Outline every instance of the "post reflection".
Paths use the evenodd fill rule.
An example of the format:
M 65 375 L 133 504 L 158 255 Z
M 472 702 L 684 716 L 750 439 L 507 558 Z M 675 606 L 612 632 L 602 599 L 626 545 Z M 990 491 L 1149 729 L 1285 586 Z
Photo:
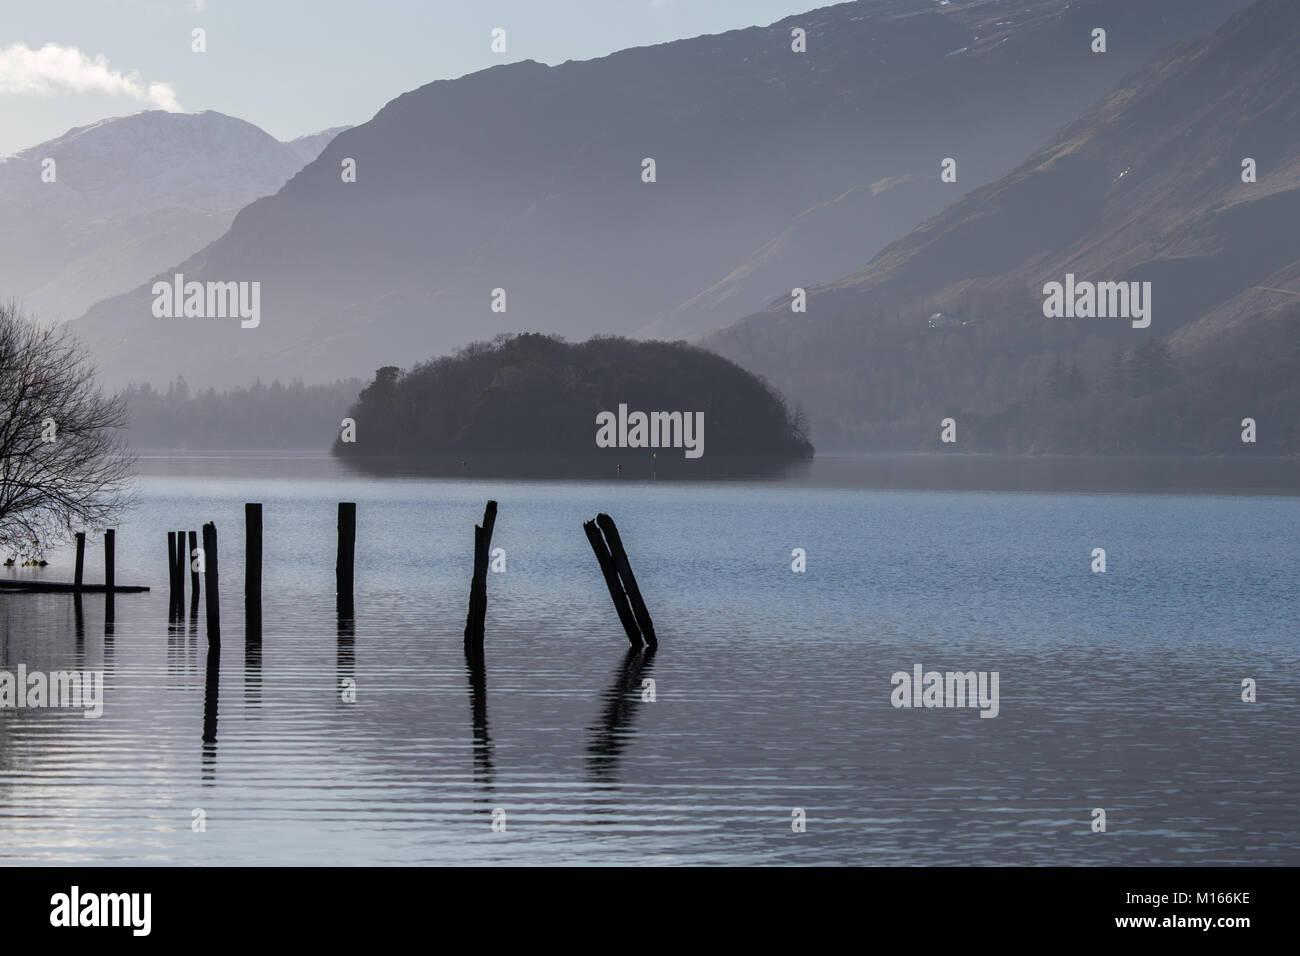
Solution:
M 207 654 L 204 693 L 202 768 L 202 777 L 206 782 L 215 779 L 218 712 L 220 657 L 220 644 L 215 642 L 209 644 Z
M 481 648 L 466 647 L 465 652 L 471 707 L 474 775 L 476 781 L 482 782 L 490 789 L 493 780 L 494 770 L 492 742 L 488 726 L 487 711 L 485 658 Z
M 631 738 L 636 707 L 641 703 L 641 682 L 651 671 L 655 650 L 647 647 L 638 649 L 629 648 L 609 687 L 602 696 L 605 705 L 599 726 L 593 728 L 587 749 L 587 765 L 589 776 L 598 781 L 611 779 L 616 775 L 620 756 Z

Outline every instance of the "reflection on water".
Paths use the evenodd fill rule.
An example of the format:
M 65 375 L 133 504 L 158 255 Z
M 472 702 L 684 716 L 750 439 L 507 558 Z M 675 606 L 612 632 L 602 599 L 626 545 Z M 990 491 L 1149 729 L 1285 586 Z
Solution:
M 424 456 L 358 456 L 337 459 L 338 466 L 356 475 L 380 478 L 442 477 L 460 480 L 490 478 L 496 479 L 605 480 L 614 477 L 636 480 L 776 480 L 808 475 L 811 461 L 800 459 L 734 459 L 710 458 L 687 459 L 681 450 L 664 451 L 618 449 L 587 458 L 565 459 L 468 459 Z
M 655 653 L 655 648 L 629 648 L 615 675 L 613 683 L 604 693 L 604 707 L 600 725 L 592 731 L 591 738 L 587 748 L 589 773 L 594 780 L 609 780 L 616 776 L 618 758 L 632 737 L 633 712 L 642 700 L 642 678 L 648 677 Z
M 255 633 L 250 630 L 245 644 L 244 663 L 244 693 L 246 705 L 254 713 L 261 700 L 261 682 L 262 648 L 259 627 Z
M 148 594 L 61 594 L 0 594 L 0 670 L 104 670 L 104 716 L 45 708 L 0 711 L 0 860 L 48 862 L 985 863 L 1138 864 L 1300 864 L 1296 615 L 1300 504 L 1295 498 L 868 491 L 841 481 L 692 483 L 361 480 L 319 462 L 282 467 L 208 459 L 176 463 L 185 475 L 145 475 L 140 506 L 118 529 L 118 581 L 154 585 Z M 165 528 L 198 527 L 210 520 L 221 530 L 225 655 L 197 611 L 169 620 Z M 581 527 L 597 511 L 615 516 L 660 636 L 659 653 L 630 652 Z M 890 675 L 919 663 L 927 669 L 999 670 L 1002 713 L 991 721 L 964 710 L 892 709 Z M 466 657 L 462 636 L 475 526 L 489 497 L 501 502 L 492 544 L 505 548 L 507 572 L 489 574 L 486 652 Z M 243 502 L 264 502 L 264 584 L 260 628 L 241 614 Z M 336 502 L 358 501 L 355 606 L 335 599 Z M 70 581 L 72 553 L 52 555 L 44 578 Z M 1108 574 L 1089 573 L 1092 548 L 1107 548 Z M 1090 833 L 1092 808 L 1106 807 L 1109 833 Z M 807 809 L 807 833 L 790 832 L 791 808 Z M 1259 684 L 1258 703 L 1240 701 L 1242 678 Z M 793 548 L 807 550 L 807 573 L 791 572 Z M 508 811 L 508 832 L 491 831 L 494 807 Z M 205 811 L 206 833 L 191 830 L 194 809 Z
M 474 779 L 484 784 L 487 790 L 491 791 L 493 772 L 492 741 L 488 727 L 485 652 L 471 642 L 467 642 L 464 650 L 470 698 L 473 750 Z
M 338 684 L 341 690 L 345 681 L 354 680 L 355 662 L 355 622 L 350 614 L 345 615 L 343 607 L 340 603 L 336 616 L 337 650 L 336 655 Z
M 220 668 L 221 648 L 219 643 L 211 642 L 208 646 L 206 657 L 203 706 L 203 757 L 204 779 L 211 780 L 215 769 L 218 719 L 220 688 Z

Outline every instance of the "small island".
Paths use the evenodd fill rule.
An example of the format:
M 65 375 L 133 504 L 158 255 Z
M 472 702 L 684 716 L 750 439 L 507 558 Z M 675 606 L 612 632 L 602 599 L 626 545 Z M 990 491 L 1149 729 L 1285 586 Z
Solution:
M 393 366 L 382 367 L 351 408 L 332 449 L 334 455 L 369 472 L 505 474 L 528 476 L 628 474 L 635 477 L 706 476 L 770 473 L 813 457 L 805 416 L 759 378 L 717 354 L 682 342 L 641 341 L 601 336 L 577 344 L 544 334 L 522 333 L 471 345 L 454 355 L 423 363 L 405 372 Z

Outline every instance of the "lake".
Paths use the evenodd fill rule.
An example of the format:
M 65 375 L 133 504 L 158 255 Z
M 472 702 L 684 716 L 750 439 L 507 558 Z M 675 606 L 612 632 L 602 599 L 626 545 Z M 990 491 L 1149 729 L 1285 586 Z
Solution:
M 117 584 L 150 584 L 151 593 L 117 595 L 109 628 L 103 595 L 85 595 L 79 617 L 69 594 L 0 594 L 0 671 L 103 670 L 103 716 L 56 708 L 0 709 L 0 863 L 283 864 L 1300 864 L 1299 498 L 1290 494 L 1174 494 L 892 489 L 879 476 L 926 465 L 821 458 L 787 481 L 705 481 L 359 478 L 328 458 L 194 457 L 141 459 L 138 504 L 117 529 Z M 222 650 L 209 669 L 204 614 L 168 624 L 166 530 L 197 529 L 214 520 L 220 537 Z M 660 638 L 658 653 L 631 655 L 581 523 L 603 511 L 615 516 Z M 893 673 L 923 670 L 999 673 L 1000 706 L 992 720 L 970 707 L 893 707 Z M 489 497 L 500 503 L 492 546 L 505 549 L 506 571 L 489 574 L 485 674 L 470 672 L 462 648 L 476 524 Z M 264 502 L 264 618 L 261 650 L 244 646 L 243 502 Z M 355 621 L 339 621 L 334 596 L 337 501 L 358 504 Z M 9 576 L 71 581 L 72 552 L 59 550 L 44 570 L 8 569 Z M 102 581 L 102 544 L 88 542 L 87 581 Z M 1094 548 L 1106 549 L 1106 573 L 1092 572 Z M 1256 681 L 1258 700 L 1242 701 L 1242 680 Z M 793 549 L 805 549 L 806 572 L 792 572 Z M 1106 832 L 1093 832 L 1094 809 L 1105 810 Z

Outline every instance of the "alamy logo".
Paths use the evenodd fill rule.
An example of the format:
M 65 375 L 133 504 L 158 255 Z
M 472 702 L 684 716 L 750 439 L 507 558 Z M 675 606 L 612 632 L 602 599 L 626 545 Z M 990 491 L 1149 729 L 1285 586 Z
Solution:
M 617 415 L 610 411 L 600 411 L 596 417 L 596 443 L 598 448 L 685 448 L 685 458 L 700 458 L 704 452 L 704 412 L 627 412 L 627 404 L 619 404 Z
M 905 672 L 895 672 L 890 679 L 894 689 L 891 694 L 891 703 L 894 708 L 979 707 L 981 718 L 995 718 L 999 712 L 999 672 L 923 672 L 922 664 L 915 664 L 912 675 Z
M 164 281 L 155 282 L 152 288 L 153 299 L 152 314 L 158 318 L 215 318 L 240 317 L 242 328 L 257 328 L 260 323 L 260 281 L 230 281 L 186 282 L 182 273 L 176 273 L 172 283 Z
M 1044 300 L 1043 313 L 1046 318 L 1131 318 L 1133 328 L 1142 329 L 1149 327 L 1151 322 L 1151 282 L 1076 282 L 1074 274 L 1068 273 L 1064 284 L 1057 282 L 1047 282 L 1043 288 Z
M 147 936 L 151 933 L 151 893 L 81 893 L 78 886 L 73 885 L 69 893 L 56 893 L 51 898 L 50 924 L 55 927 L 130 927 L 136 937 Z
M 28 672 L 26 665 L 20 664 L 16 673 L 0 669 L 0 709 L 47 708 L 84 708 L 86 718 L 99 718 L 103 712 L 103 671 L 56 671 L 48 674 L 38 671 Z

